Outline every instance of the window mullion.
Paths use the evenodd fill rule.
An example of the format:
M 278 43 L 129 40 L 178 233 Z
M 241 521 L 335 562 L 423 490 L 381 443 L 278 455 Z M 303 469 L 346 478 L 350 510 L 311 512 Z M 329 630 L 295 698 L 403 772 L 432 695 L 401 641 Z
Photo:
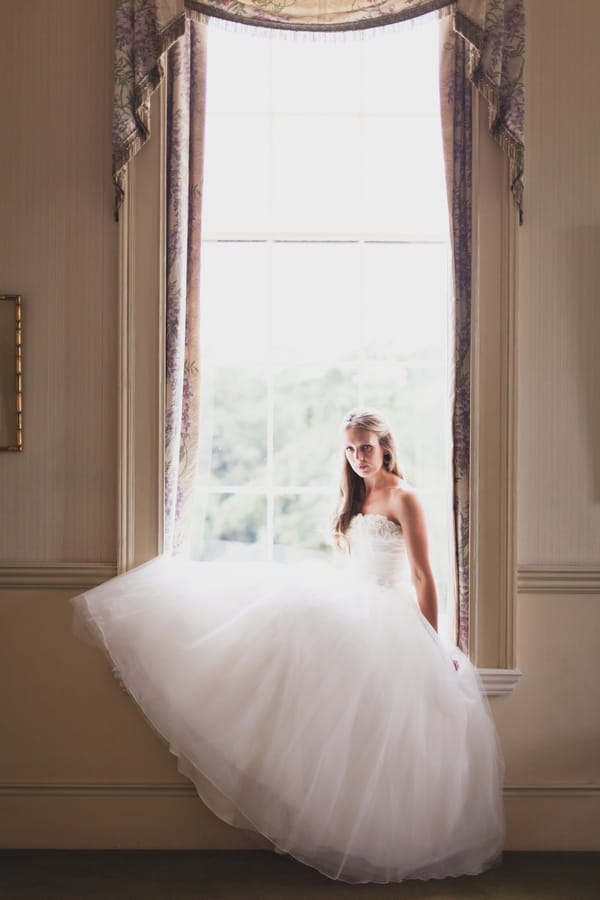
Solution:
M 366 353 L 364 341 L 365 329 L 364 315 L 367 302 L 365 295 L 364 260 L 364 241 L 360 241 L 359 258 L 359 281 L 360 285 L 359 302 L 359 332 L 360 336 L 358 362 L 357 369 L 357 406 L 361 408 L 365 406 L 365 361 Z
M 267 421 L 267 480 L 266 513 L 267 517 L 266 530 L 267 556 L 268 560 L 272 560 L 273 556 L 274 532 L 274 480 L 273 465 L 274 459 L 273 446 L 274 424 L 274 375 L 272 362 L 270 360 L 268 371 Z
M 273 316 L 274 308 L 273 285 L 273 241 L 268 241 L 269 246 L 268 321 L 269 336 L 268 343 L 269 353 L 267 373 L 267 466 L 266 479 L 267 483 L 266 504 L 266 545 L 267 559 L 272 561 L 273 555 L 274 533 L 274 474 L 273 470 L 274 458 L 274 377 L 273 354 Z

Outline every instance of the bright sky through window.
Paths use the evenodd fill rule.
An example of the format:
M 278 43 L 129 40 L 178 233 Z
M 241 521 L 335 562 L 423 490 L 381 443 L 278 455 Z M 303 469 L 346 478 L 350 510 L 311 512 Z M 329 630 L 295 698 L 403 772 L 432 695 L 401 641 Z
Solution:
M 300 545 L 313 550 L 325 547 L 340 465 L 339 423 L 346 409 L 362 404 L 380 408 L 390 420 L 399 439 L 402 466 L 422 497 L 428 516 L 434 563 L 443 601 L 448 581 L 449 475 L 447 333 L 448 309 L 448 226 L 439 120 L 437 19 L 339 40 L 286 38 L 256 29 L 244 33 L 213 26 L 208 31 L 208 82 L 201 287 L 202 367 L 200 488 L 196 555 L 221 547 L 223 540 L 241 542 L 255 559 L 277 557 Z

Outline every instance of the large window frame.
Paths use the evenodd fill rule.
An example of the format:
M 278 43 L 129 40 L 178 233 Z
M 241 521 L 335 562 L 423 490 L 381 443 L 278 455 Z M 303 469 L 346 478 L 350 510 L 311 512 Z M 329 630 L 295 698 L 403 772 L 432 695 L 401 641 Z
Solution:
M 472 355 L 471 424 L 471 579 L 470 656 L 480 671 L 485 690 L 490 695 L 510 693 L 521 674 L 515 666 L 515 634 L 514 611 L 516 592 L 515 534 L 516 530 L 516 340 L 515 336 L 518 214 L 509 191 L 507 160 L 488 133 L 485 103 L 474 90 Z M 164 454 L 164 347 L 166 195 L 166 89 L 164 82 L 152 98 L 153 137 L 129 164 L 125 199 L 119 226 L 119 311 L 118 571 L 124 571 L 163 552 Z

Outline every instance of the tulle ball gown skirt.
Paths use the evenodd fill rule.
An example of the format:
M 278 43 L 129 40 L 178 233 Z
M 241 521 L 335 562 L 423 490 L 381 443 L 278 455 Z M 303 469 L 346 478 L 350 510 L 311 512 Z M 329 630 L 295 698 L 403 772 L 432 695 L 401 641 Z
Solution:
M 375 583 L 325 565 L 236 564 L 202 563 L 162 556 L 75 599 L 78 617 L 86 620 L 109 655 L 119 678 L 157 731 L 167 740 L 182 772 L 193 781 L 202 800 L 225 822 L 262 833 L 276 847 L 329 876 L 351 882 L 382 882 L 476 874 L 498 860 L 503 844 L 502 764 L 495 731 L 476 671 L 465 657 L 455 652 L 459 669 L 419 611 L 410 585 Z

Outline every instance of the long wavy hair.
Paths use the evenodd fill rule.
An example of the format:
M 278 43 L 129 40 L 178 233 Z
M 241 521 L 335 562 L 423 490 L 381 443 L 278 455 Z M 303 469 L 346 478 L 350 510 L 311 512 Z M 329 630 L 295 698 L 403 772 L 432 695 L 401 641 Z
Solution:
M 361 511 L 365 495 L 365 481 L 353 471 L 344 451 L 337 511 L 333 521 L 333 538 L 338 549 L 348 550 L 346 535 L 351 519 Z M 389 427 L 381 414 L 375 409 L 352 409 L 345 415 L 342 425 L 342 431 L 351 428 L 357 428 L 377 434 L 379 444 L 383 451 L 384 468 L 392 474 L 402 478 L 402 474 L 398 466 L 397 453 L 394 439 Z

